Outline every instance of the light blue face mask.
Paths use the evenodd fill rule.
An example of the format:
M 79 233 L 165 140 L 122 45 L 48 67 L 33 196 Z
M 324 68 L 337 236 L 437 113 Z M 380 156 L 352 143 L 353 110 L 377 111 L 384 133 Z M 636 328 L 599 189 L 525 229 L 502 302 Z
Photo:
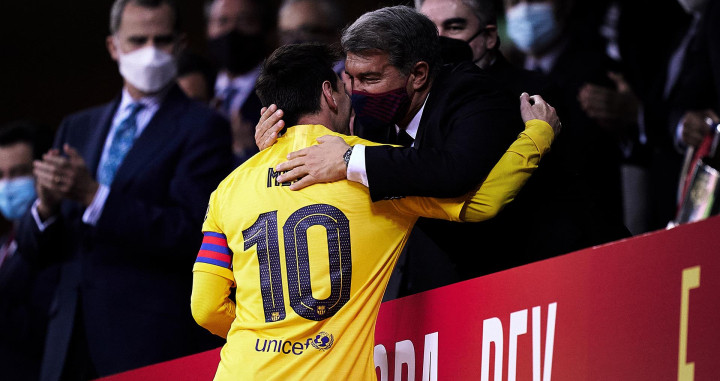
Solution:
M 507 29 L 508 35 L 515 45 L 522 51 L 527 54 L 537 53 L 548 47 L 558 36 L 560 32 L 555 16 L 552 4 L 544 2 L 542 3 L 520 3 L 508 9 L 506 13 Z
M 35 189 L 35 182 L 33 176 L 25 176 L 7 180 L 0 180 L 0 212 L 9 220 L 13 221 L 22 217 L 37 197 Z

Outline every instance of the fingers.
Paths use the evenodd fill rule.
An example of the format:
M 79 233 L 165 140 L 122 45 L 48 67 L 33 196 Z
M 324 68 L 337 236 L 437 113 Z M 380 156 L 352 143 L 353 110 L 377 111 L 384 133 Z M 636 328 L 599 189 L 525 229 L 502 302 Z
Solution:
M 291 184 L 289 188 L 290 188 L 290 190 L 296 191 L 304 188 L 308 186 L 316 183 L 316 182 L 312 176 L 305 176 L 298 181 Z
M 284 173 L 277 177 L 277 181 L 281 183 L 289 182 L 297 180 L 307 176 L 308 172 L 304 166 L 300 166 L 292 169 Z
M 316 146 L 310 146 L 312 147 L 307 147 L 290 153 L 286 156 L 288 160 L 292 160 L 300 158 L 308 155 L 312 149 Z
M 283 111 L 278 109 L 276 105 L 273 104 L 268 107 L 264 108 L 260 119 L 256 127 L 255 134 L 255 142 L 260 150 L 264 149 L 272 145 L 276 141 L 279 131 L 281 131 L 285 124 L 282 118 L 284 114 Z
M 298 156 L 282 163 L 278 164 L 275 169 L 276 172 L 289 171 L 293 169 L 301 166 L 305 164 L 304 162 L 304 158 L 302 156 Z
M 527 92 L 523 92 L 520 97 L 521 104 L 522 103 L 529 103 L 530 96 L 529 95 Z
M 67 180 L 67 176 L 65 172 L 56 166 L 52 164 L 37 160 L 34 163 L 33 173 L 39 186 L 58 192 L 67 192 L 69 189 L 69 184 Z
M 530 98 L 532 104 L 538 106 L 536 105 L 542 104 L 546 104 L 546 103 L 543 98 L 539 95 L 531 95 Z

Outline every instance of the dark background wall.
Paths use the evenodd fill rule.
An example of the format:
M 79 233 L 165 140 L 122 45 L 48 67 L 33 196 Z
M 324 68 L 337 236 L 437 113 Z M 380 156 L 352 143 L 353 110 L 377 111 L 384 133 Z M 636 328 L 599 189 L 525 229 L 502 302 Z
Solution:
M 108 34 L 109 14 L 112 0 L 83 0 L 61 1 L 39 0 L 1 0 L 0 5 L 0 124 L 17 119 L 29 119 L 45 125 L 54 130 L 65 115 L 84 108 L 109 101 L 119 92 L 122 82 L 115 63 L 110 58 L 105 47 L 105 39 Z M 179 0 L 180 12 L 191 50 L 204 51 L 203 0 Z M 364 12 L 381 6 L 401 4 L 412 5 L 412 1 L 338 0 L 344 3 L 347 18 L 351 21 Z

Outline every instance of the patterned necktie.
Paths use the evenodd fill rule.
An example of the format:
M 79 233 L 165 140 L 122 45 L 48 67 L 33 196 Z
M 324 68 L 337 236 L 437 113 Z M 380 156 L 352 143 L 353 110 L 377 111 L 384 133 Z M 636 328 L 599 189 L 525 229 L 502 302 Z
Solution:
M 118 168 L 122 162 L 125 156 L 132 146 L 134 141 L 137 128 L 137 114 L 144 106 L 140 103 L 134 103 L 128 106 L 130 113 L 116 128 L 113 138 L 106 157 L 100 168 L 98 175 L 98 183 L 109 186 L 112 182 Z
M 404 129 L 400 129 L 397 135 L 397 144 L 401 145 L 404 147 L 411 147 L 414 141 L 414 140 Z
M 230 86 L 223 91 L 224 95 L 221 106 L 222 108 L 222 112 L 224 115 L 229 117 L 231 112 L 231 108 L 233 100 L 239 91 L 236 87 Z

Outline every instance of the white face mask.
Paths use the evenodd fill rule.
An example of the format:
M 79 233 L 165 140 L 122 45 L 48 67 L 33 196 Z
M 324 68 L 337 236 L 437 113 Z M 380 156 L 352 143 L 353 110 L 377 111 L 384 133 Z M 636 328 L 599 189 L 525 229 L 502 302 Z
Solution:
M 177 69 L 176 62 L 173 56 L 163 51 L 151 46 L 125 54 L 117 47 L 119 67 L 119 71 L 125 80 L 141 91 L 147 93 L 153 93 L 159 91 L 172 81 L 176 77 Z

